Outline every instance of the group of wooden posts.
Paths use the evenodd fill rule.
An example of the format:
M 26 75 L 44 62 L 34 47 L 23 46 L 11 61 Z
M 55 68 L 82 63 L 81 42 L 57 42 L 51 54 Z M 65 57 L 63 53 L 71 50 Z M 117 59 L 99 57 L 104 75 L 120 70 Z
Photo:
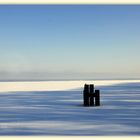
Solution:
M 94 85 L 92 84 L 88 85 L 86 84 L 84 85 L 83 98 L 83 102 L 84 106 L 100 106 L 100 91 L 98 90 L 94 90 Z

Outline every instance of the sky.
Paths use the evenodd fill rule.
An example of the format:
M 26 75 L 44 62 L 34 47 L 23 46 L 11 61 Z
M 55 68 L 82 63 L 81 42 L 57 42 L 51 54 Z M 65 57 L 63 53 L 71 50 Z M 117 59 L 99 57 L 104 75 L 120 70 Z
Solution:
M 55 79 L 53 80 L 66 79 L 119 79 L 140 78 L 140 54 L 139 56 L 140 48 L 140 5 L 0 5 L 0 80 L 48 80 Z

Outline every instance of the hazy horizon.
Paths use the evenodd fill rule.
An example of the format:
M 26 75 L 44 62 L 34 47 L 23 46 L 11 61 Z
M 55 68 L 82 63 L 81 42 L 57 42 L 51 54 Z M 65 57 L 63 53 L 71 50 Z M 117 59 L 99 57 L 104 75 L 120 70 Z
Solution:
M 140 79 L 140 62 L 139 64 L 140 56 L 139 54 L 140 50 L 140 38 L 139 40 L 140 32 L 140 5 L 0 5 L 0 77 L 0 81 L 17 80 L 21 80 L 25 81 L 32 80 L 59 80 L 66 79 L 64 80 L 87 79 Z

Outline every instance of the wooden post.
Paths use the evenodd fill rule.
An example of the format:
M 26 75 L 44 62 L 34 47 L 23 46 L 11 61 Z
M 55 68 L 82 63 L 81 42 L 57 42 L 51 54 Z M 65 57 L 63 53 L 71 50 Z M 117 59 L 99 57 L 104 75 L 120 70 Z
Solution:
M 90 94 L 89 92 L 90 96 L 89 99 L 90 97 L 90 106 L 94 106 L 94 96 L 93 98 L 94 90 L 94 85 L 92 84 L 90 84 Z
M 83 95 L 84 101 L 84 106 L 89 106 L 89 85 L 85 84 L 84 87 Z
M 100 106 L 100 91 L 99 90 L 95 90 L 95 106 Z

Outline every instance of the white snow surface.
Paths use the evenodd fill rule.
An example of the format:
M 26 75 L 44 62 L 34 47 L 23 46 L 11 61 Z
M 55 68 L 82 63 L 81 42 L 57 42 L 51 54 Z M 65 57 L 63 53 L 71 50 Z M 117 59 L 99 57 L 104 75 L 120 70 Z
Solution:
M 124 135 L 129 136 L 140 135 L 140 80 L 112 80 L 104 81 L 97 80 L 95 81 L 58 81 L 36 82 L 0 82 L 0 135 L 30 135 L 61 136 L 65 135 L 66 136 L 84 136 L 109 136 L 111 135 L 120 136 Z M 90 84 L 95 84 L 95 89 L 100 89 L 101 95 L 101 106 L 95 107 L 83 107 L 83 87 L 85 83 Z

